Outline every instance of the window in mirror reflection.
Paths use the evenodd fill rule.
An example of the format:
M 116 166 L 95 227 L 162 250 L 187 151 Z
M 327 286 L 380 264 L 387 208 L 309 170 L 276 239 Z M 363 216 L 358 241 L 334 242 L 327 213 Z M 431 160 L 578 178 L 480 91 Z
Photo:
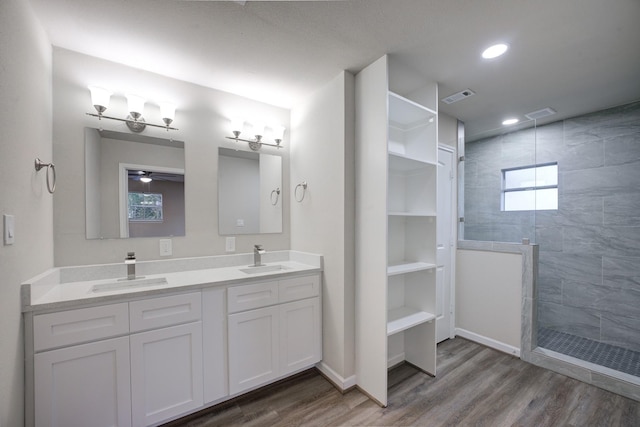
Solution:
M 141 222 L 145 221 L 150 222 L 160 222 L 163 220 L 162 197 L 162 193 L 149 193 L 131 192 L 128 193 L 128 217 L 130 222 Z

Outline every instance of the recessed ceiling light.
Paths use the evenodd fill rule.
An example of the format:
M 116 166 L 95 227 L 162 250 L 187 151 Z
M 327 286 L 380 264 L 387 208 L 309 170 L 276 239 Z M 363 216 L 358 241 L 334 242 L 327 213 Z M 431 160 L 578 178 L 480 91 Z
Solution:
M 510 119 L 506 119 L 501 123 L 504 125 L 510 125 L 515 124 L 519 122 L 519 119 L 515 118 L 508 118 Z
M 508 49 L 508 45 L 504 44 L 498 44 L 491 46 L 483 51 L 482 56 L 483 58 L 488 59 L 492 59 L 500 56 L 504 54 Z

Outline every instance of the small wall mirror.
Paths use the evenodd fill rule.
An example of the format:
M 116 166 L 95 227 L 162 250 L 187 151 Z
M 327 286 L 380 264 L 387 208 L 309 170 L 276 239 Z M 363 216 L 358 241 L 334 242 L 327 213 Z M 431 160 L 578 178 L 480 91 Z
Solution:
M 86 239 L 185 236 L 184 168 L 184 142 L 140 135 L 85 128 L 85 147 Z
M 219 234 L 224 235 L 275 233 L 282 233 L 282 205 L 283 201 L 282 182 L 282 160 L 280 156 L 228 149 L 219 147 L 218 178 Z

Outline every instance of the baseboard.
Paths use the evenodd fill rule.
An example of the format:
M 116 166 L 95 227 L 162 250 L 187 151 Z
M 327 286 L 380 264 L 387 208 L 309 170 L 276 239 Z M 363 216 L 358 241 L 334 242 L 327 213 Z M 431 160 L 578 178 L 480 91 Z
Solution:
M 356 386 L 356 378 L 354 374 L 346 378 L 344 378 L 323 362 L 319 362 L 321 363 L 316 364 L 316 367 L 324 377 L 328 380 L 338 389 L 342 392 L 344 392 L 353 387 Z
M 401 363 L 405 360 L 405 354 L 403 351 L 402 353 L 395 355 L 388 359 L 387 366 L 388 369 L 393 367 Z
M 520 349 L 516 347 L 510 345 L 475 333 L 470 331 L 465 330 L 460 328 L 456 328 L 455 331 L 456 336 L 460 336 L 461 337 L 478 343 L 486 346 L 515 356 L 520 358 Z

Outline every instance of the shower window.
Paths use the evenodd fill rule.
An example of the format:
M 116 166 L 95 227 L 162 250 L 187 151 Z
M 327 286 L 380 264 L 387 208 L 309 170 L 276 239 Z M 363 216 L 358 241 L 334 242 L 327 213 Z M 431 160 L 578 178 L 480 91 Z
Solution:
M 558 210 L 558 170 L 557 163 L 548 163 L 544 164 L 516 168 L 502 169 L 502 197 L 501 206 L 503 211 Z
M 161 193 L 150 193 L 128 192 L 128 217 L 130 221 L 161 222 L 163 219 L 163 198 Z

